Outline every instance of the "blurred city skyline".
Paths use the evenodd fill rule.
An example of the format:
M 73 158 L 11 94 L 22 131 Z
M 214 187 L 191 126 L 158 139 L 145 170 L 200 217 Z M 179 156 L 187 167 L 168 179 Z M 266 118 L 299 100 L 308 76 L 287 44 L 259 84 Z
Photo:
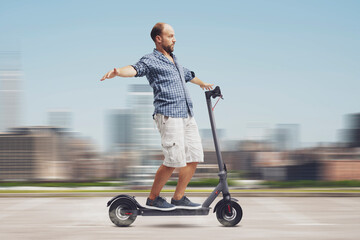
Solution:
M 174 27 L 177 40 L 174 53 L 178 57 L 181 64 L 193 70 L 201 80 L 220 86 L 225 99 L 218 104 L 215 111 L 217 127 L 224 130 L 227 138 L 240 140 L 255 137 L 265 137 L 267 129 L 274 129 L 279 124 L 291 124 L 299 126 L 299 139 L 301 143 L 332 142 L 339 141 L 338 131 L 346 127 L 345 115 L 359 112 L 358 95 L 360 71 L 355 64 L 360 61 L 359 2 L 355 1 L 226 1 L 221 3 L 205 1 L 173 3 L 163 12 L 157 7 L 165 3 L 161 1 L 150 2 L 140 1 L 136 9 L 131 2 L 105 1 L 99 2 L 71 1 L 54 2 L 0 1 L 0 38 L 0 51 L 20 51 L 19 65 L 22 71 L 21 84 L 21 126 L 31 126 L 48 125 L 48 112 L 63 109 L 72 113 L 72 126 L 74 130 L 90 138 L 104 150 L 106 141 L 106 110 L 129 108 L 128 86 L 134 84 L 147 84 L 146 78 L 121 79 L 117 78 L 99 82 L 102 75 L 112 68 L 132 64 L 154 48 L 149 35 L 152 26 L 159 21 L 167 22 Z M 210 127 L 203 90 L 192 84 L 187 84 L 194 103 L 195 117 L 201 130 Z

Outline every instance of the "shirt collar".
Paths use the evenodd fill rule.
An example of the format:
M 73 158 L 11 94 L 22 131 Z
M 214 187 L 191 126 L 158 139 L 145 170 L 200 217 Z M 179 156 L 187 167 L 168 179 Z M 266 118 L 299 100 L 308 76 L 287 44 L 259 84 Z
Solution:
M 154 48 L 153 52 L 155 56 L 160 57 L 162 57 L 166 59 L 167 60 L 168 60 L 164 55 L 164 54 L 159 51 L 155 48 Z M 175 62 L 176 60 L 176 58 L 174 54 L 172 53 L 170 53 L 170 54 L 174 60 Z

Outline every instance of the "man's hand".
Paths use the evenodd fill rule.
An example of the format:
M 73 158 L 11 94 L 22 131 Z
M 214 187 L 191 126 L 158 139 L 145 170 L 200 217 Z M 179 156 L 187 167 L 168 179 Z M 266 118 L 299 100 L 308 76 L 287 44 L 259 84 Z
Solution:
M 191 82 L 198 85 L 204 90 L 207 89 L 205 90 L 209 90 L 214 89 L 211 87 L 215 84 L 210 84 L 202 82 L 199 78 L 196 77 L 194 78 L 189 82 Z
M 115 76 L 124 77 L 135 77 L 137 73 L 137 71 L 130 65 L 120 68 L 115 68 L 104 75 L 101 79 L 101 81 L 105 80 L 106 79 L 114 78 Z
M 211 90 L 214 88 L 212 86 L 215 84 L 204 83 L 199 86 L 204 90 L 206 89 L 207 90 Z
M 102 81 L 106 79 L 109 79 L 114 78 L 114 77 L 119 75 L 117 69 L 115 68 L 112 70 L 111 70 L 102 77 L 101 80 Z

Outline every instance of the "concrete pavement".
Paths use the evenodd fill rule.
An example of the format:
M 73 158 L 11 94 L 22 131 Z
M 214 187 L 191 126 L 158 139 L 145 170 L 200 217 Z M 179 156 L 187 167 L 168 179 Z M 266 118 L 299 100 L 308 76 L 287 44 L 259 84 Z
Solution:
M 327 239 L 358 239 L 360 235 L 360 198 L 298 197 L 248 197 L 238 198 L 244 212 L 243 218 L 237 227 L 229 228 L 222 227 L 212 212 L 207 216 L 148 217 L 138 216 L 135 222 L 129 228 L 121 228 L 114 226 L 108 217 L 108 209 L 105 203 L 110 199 L 106 197 L 61 198 L 53 197 L 51 198 L 0 198 L 0 239 L 134 239 L 266 239 Z M 205 197 L 191 197 L 193 201 L 200 202 L 204 201 Z M 145 197 L 136 197 L 141 204 L 145 203 Z M 219 200 L 219 197 L 212 206 Z

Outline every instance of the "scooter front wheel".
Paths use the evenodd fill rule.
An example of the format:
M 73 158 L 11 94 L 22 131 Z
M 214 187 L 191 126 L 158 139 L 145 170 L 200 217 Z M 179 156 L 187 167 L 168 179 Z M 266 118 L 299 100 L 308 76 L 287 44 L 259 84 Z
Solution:
M 242 215 L 243 215 L 242 209 L 239 204 L 233 201 L 230 202 L 232 203 L 225 203 L 219 206 L 216 211 L 216 215 L 219 222 L 223 225 L 227 227 L 231 227 L 237 225 L 240 221 L 242 219 Z
M 137 216 L 132 214 L 130 215 L 126 214 L 125 215 L 123 210 L 135 210 L 137 209 L 136 205 L 127 199 L 119 199 L 114 202 L 111 205 L 109 209 L 109 216 L 112 222 L 116 225 L 120 227 L 126 227 L 132 224 L 135 220 Z

